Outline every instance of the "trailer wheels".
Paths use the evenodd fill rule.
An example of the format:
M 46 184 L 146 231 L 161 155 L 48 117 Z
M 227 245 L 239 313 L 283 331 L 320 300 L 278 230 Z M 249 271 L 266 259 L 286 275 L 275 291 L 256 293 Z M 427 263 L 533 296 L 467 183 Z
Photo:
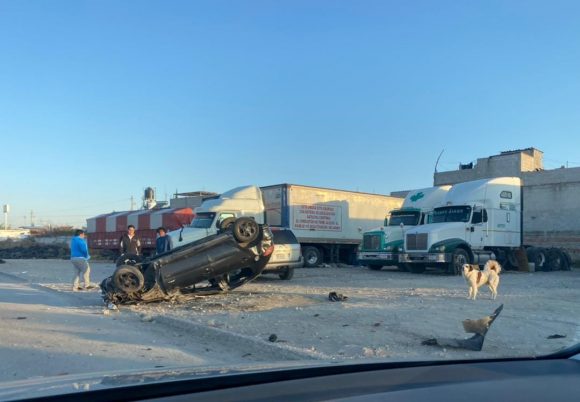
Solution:
M 310 268 L 318 266 L 321 262 L 322 258 L 320 251 L 315 247 L 309 246 L 303 248 L 303 252 L 304 264 L 305 267 Z
M 538 247 L 531 247 L 527 249 L 527 257 L 529 262 L 534 263 L 535 269 L 536 271 L 545 270 L 546 260 L 546 254 L 545 249 Z
M 240 218 L 235 221 L 233 228 L 233 233 L 236 240 L 240 243 L 250 243 L 254 241 L 258 238 L 259 232 L 259 227 L 257 223 L 253 219 L 249 218 Z
M 561 270 L 569 270 L 569 266 L 567 257 L 558 248 L 552 248 L 546 251 L 546 265 L 548 270 L 554 270 L 552 271 Z
M 373 264 L 369 264 L 368 267 L 369 269 L 377 271 L 381 270 L 383 267 L 383 265 Z
M 122 265 L 117 268 L 113 275 L 113 282 L 116 288 L 128 294 L 137 292 L 143 289 L 145 282 L 144 277 L 141 271 L 137 267 L 129 265 Z
M 448 266 L 448 274 L 453 275 L 457 275 L 461 274 L 463 268 L 462 268 L 464 264 L 470 264 L 470 259 L 469 255 L 467 251 L 461 248 L 456 248 L 453 253 L 451 261 Z

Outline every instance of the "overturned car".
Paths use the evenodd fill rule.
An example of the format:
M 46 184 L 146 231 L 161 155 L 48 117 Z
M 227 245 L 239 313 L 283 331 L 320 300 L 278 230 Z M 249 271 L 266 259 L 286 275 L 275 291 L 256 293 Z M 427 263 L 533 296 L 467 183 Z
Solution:
M 160 301 L 187 295 L 206 295 L 227 291 L 238 287 L 258 277 L 268 262 L 274 249 L 272 233 L 267 225 L 260 225 L 250 218 L 229 219 L 222 221 L 219 233 L 155 256 L 141 260 L 128 256 L 121 256 L 117 263 L 117 267 L 113 275 L 103 280 L 100 286 L 105 303 L 115 304 Z

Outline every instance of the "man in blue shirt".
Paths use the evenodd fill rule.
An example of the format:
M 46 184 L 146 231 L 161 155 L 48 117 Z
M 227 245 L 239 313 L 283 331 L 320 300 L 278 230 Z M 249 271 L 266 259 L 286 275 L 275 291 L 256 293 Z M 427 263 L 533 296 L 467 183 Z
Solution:
M 73 286 L 72 290 L 74 291 L 83 290 L 80 286 L 80 276 L 82 273 L 84 284 L 84 290 L 94 287 L 90 282 L 90 267 L 88 263 L 90 257 L 84 231 L 79 229 L 75 231 L 75 234 L 71 241 L 71 261 L 75 270 L 73 281 Z
M 156 240 L 156 254 L 160 254 L 168 251 L 172 249 L 173 247 L 172 241 L 171 237 L 167 235 L 167 230 L 163 227 L 159 227 L 157 230 L 158 237 Z

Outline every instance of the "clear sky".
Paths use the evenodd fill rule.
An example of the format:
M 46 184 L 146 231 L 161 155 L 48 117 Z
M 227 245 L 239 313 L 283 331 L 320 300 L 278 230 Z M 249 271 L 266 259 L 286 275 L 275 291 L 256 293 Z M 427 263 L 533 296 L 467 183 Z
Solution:
M 12 205 L 11 226 L 27 223 L 32 209 L 38 223 L 83 225 L 86 217 L 129 208 L 132 194 L 138 200 L 147 185 L 157 188 L 159 198 L 178 191 L 206 190 L 219 192 L 244 184 L 266 185 L 285 182 L 381 193 L 430 186 L 435 160 L 443 148 L 440 170 L 454 170 L 458 165 L 505 150 L 534 146 L 545 152 L 545 168 L 580 165 L 580 1 L 360 1 L 230 1 L 103 1 L 50 1 L 0 0 L 0 203 Z

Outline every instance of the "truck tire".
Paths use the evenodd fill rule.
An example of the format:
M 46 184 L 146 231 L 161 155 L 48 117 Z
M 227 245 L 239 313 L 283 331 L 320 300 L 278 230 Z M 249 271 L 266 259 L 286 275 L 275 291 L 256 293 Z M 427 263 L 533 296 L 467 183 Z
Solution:
M 408 264 L 401 263 L 397 264 L 397 265 L 398 270 L 402 272 L 409 272 Z
M 312 246 L 304 247 L 302 254 L 303 254 L 304 263 L 304 267 L 310 268 L 318 266 L 322 261 L 322 256 L 318 248 Z
M 546 265 L 549 271 L 569 270 L 568 261 L 565 255 L 559 249 L 555 248 L 547 249 L 546 256 Z
M 526 252 L 527 252 L 527 257 L 529 262 L 534 263 L 535 269 L 537 271 L 543 270 L 546 263 L 546 258 L 545 249 L 538 247 L 529 247 Z
M 426 268 L 426 264 L 420 263 L 415 263 L 411 264 L 406 264 L 407 267 L 410 272 L 416 274 L 420 274 L 425 272 Z
M 383 265 L 373 264 L 369 264 L 368 267 L 371 270 L 379 271 L 380 270 L 383 268 Z
M 244 217 L 236 220 L 233 226 L 233 233 L 236 240 L 240 243 L 250 243 L 254 241 L 258 238 L 259 234 L 259 227 L 257 223 L 251 218 Z
M 294 274 L 294 268 L 290 267 L 287 267 L 284 271 L 279 274 L 279 278 L 282 280 L 291 280 Z
M 460 275 L 462 271 L 464 264 L 470 264 L 471 260 L 469 254 L 466 250 L 461 248 L 458 248 L 453 251 L 451 261 L 448 265 L 447 273 L 451 275 Z
M 129 265 L 120 265 L 115 271 L 113 275 L 113 283 L 116 289 L 128 294 L 134 293 L 138 292 L 144 288 L 145 282 L 144 277 L 141 271 L 137 267 Z

